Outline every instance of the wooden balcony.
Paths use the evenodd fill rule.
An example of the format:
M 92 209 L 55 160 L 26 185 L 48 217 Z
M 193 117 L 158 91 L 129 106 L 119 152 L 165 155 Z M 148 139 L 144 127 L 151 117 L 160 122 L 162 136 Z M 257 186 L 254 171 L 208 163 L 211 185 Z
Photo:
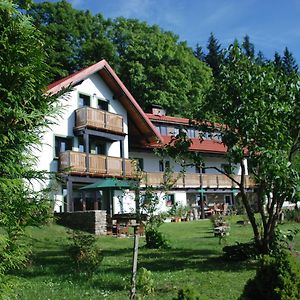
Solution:
M 117 114 L 112 113 L 102 110 L 90 107 L 83 107 L 76 110 L 75 113 L 76 118 L 75 119 L 75 128 L 86 127 L 98 130 L 102 130 L 120 134 L 124 134 L 123 123 L 123 117 Z
M 145 185 L 157 187 L 168 184 L 174 188 L 195 188 L 199 189 L 201 185 L 201 181 L 200 174 L 192 173 L 184 173 L 186 174 L 178 173 L 172 173 L 171 176 L 166 176 L 161 172 L 148 172 L 144 174 L 142 180 L 142 185 L 145 186 Z M 224 175 L 220 174 L 221 175 L 207 174 L 202 174 L 202 188 L 238 188 L 237 184 L 230 179 Z M 254 187 L 254 183 L 249 176 L 246 176 L 246 187 L 249 188 Z M 240 176 L 234 174 L 234 178 L 238 181 L 240 180 Z
M 89 175 L 97 177 L 109 176 L 116 177 L 123 177 L 123 162 L 122 158 L 91 154 L 82 153 L 73 151 L 67 151 L 60 154 L 59 161 L 59 167 L 60 171 L 70 174 L 77 175 Z M 125 159 L 125 176 L 130 177 L 134 176 L 135 171 L 134 166 L 131 159 Z M 86 164 L 88 159 L 88 165 Z

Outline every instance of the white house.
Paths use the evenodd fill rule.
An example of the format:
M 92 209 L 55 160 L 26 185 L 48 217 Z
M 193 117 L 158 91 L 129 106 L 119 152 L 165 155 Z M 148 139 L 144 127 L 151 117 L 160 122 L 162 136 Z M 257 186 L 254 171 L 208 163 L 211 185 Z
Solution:
M 55 182 L 55 212 L 67 212 L 97 210 L 105 210 L 111 214 L 129 212 L 135 209 L 133 194 L 127 191 L 125 197 L 122 191 L 115 190 L 112 194 L 109 190 L 91 191 L 85 191 L 81 188 L 105 178 L 132 179 L 136 174 L 131 160 L 138 160 L 143 173 L 142 186 L 150 185 L 156 187 L 158 192 L 164 180 L 164 170 L 169 166 L 173 171 L 174 185 L 169 191 L 160 193 L 161 197 L 160 209 L 165 212 L 175 202 L 184 206 L 196 204 L 202 195 L 207 201 L 233 204 L 233 196 L 236 192 L 236 188 L 232 181 L 228 179 L 214 169 L 208 167 L 226 168 L 227 164 L 225 157 L 226 149 L 217 136 L 200 142 L 197 131 L 190 125 L 188 119 L 166 116 L 162 109 L 154 108 L 151 113 L 145 113 L 106 61 L 103 60 L 78 72 L 51 84 L 48 88 L 48 93 L 55 93 L 71 85 L 72 90 L 59 99 L 64 108 L 56 123 L 45 133 L 42 150 L 39 154 L 38 169 L 61 173 L 62 180 Z M 191 151 L 197 151 L 203 153 L 206 168 L 190 167 L 185 174 L 181 175 L 181 166 L 175 163 L 172 159 L 166 158 L 161 159 L 154 154 L 153 150 L 170 141 L 171 135 L 177 132 L 180 127 L 184 127 L 192 141 Z M 235 166 L 235 176 L 239 176 L 239 166 Z

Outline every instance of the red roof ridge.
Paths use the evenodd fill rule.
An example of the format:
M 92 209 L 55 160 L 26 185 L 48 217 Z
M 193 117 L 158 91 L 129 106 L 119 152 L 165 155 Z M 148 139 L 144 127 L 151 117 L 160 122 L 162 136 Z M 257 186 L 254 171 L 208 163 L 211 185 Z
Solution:
M 129 101 L 133 106 L 136 112 L 140 115 L 147 125 L 148 127 L 160 142 L 162 142 L 162 138 L 160 134 L 138 103 L 131 94 L 125 86 L 121 80 L 111 67 L 105 59 L 104 59 L 92 65 L 72 74 L 57 81 L 51 84 L 47 88 L 47 92 L 53 94 L 57 93 L 64 88 L 75 85 L 92 74 L 93 74 L 103 69 L 105 69 L 109 74 L 115 81 L 124 93 Z

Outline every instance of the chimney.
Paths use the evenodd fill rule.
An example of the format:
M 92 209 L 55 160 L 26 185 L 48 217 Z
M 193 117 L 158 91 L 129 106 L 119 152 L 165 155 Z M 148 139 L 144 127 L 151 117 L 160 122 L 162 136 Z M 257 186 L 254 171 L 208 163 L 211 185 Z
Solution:
M 160 116 L 165 116 L 166 114 L 166 110 L 161 107 L 163 106 L 157 105 L 152 105 L 152 114 Z

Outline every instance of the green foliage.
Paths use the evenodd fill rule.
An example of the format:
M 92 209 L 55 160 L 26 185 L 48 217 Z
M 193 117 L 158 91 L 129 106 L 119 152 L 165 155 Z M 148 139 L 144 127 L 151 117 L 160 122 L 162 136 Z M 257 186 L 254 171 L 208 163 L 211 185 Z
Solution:
M 85 272 L 90 275 L 94 272 L 98 270 L 103 259 L 103 255 L 102 251 L 96 244 L 96 240 L 95 236 L 81 231 L 71 231 L 71 235 L 70 239 L 72 243 L 69 247 L 68 251 L 70 256 L 72 260 L 76 265 L 77 269 L 81 272 Z
M 271 249 L 271 254 L 276 256 L 276 255 L 281 253 L 284 250 L 292 250 L 292 243 L 294 240 L 297 234 L 299 233 L 300 229 L 289 229 L 285 231 L 281 230 L 278 228 L 275 229 L 273 240 L 272 238 Z
M 36 26 L 43 34 L 45 42 L 45 48 L 47 55 L 47 62 L 51 67 L 51 73 L 54 79 L 58 79 L 92 64 L 97 62 L 102 59 L 106 59 L 113 66 L 116 59 L 116 53 L 113 44 L 107 37 L 107 31 L 110 22 L 104 19 L 101 14 L 92 15 L 90 11 L 82 11 L 74 9 L 70 3 L 66 1 L 59 1 L 57 2 L 47 2 L 35 3 L 28 12 L 33 19 Z
M 285 210 L 283 211 L 285 220 L 300 223 L 300 209 L 296 209 L 292 210 Z
M 282 65 L 284 72 L 288 73 L 286 74 L 297 73 L 298 71 L 298 66 L 294 58 L 292 53 L 289 51 L 287 47 L 286 47 L 283 54 L 282 61 Z
M 45 87 L 48 81 L 49 68 L 45 62 L 45 54 L 44 47 L 40 34 L 32 24 L 29 18 L 21 13 L 11 1 L 5 0 L 0 2 L 0 109 L 1 113 L 0 120 L 0 225 L 3 230 L 0 234 L 1 244 L 1 260 L 0 273 L 5 274 L 9 271 L 24 266 L 31 249 L 24 243 L 24 227 L 31 225 L 36 226 L 44 223 L 49 215 L 49 204 L 46 190 L 40 193 L 35 192 L 33 188 L 36 183 L 40 183 L 49 177 L 43 172 L 35 171 L 34 166 L 36 161 L 33 152 L 37 150 L 44 129 L 52 123 L 49 117 L 58 111 L 56 105 L 57 101 L 54 95 L 50 96 L 45 94 Z M 30 1 L 16 1 L 25 7 Z M 4 283 L 6 278 L 2 277 Z
M 97 238 L 105 255 L 100 271 L 89 278 L 84 274 L 75 271 L 67 256 L 65 249 L 68 242 L 66 228 L 52 224 L 38 228 L 28 228 L 31 237 L 29 241 L 33 244 L 33 259 L 31 265 L 13 274 L 15 279 L 13 292 L 8 300 L 27 299 L 48 299 L 53 300 L 60 299 L 63 294 L 68 299 L 86 299 L 95 300 L 107 298 L 112 299 L 128 299 L 128 285 L 132 259 L 132 246 L 133 240 L 129 238 L 117 238 L 110 236 Z M 155 290 L 153 295 L 147 296 L 144 299 L 171 299 L 177 295 L 177 291 L 187 285 L 206 295 L 209 299 L 236 300 L 241 293 L 247 280 L 254 277 L 256 264 L 252 261 L 246 262 L 228 262 L 220 260 L 221 248 L 210 235 L 211 225 L 208 220 L 199 222 L 166 223 L 161 226 L 160 231 L 168 235 L 173 247 L 166 250 L 162 249 L 156 250 L 140 247 L 139 251 L 138 266 L 147 268 L 153 275 Z M 251 228 L 247 226 L 240 226 L 235 222 L 239 217 L 233 216 L 231 227 L 232 235 L 227 239 L 232 243 L 236 240 L 241 242 L 251 239 Z M 300 251 L 300 237 L 299 234 L 296 238 L 296 250 Z M 290 224 L 282 224 L 280 228 L 285 229 L 298 226 Z M 144 245 L 144 238 L 139 238 L 140 244 Z
M 153 294 L 155 289 L 154 288 L 154 281 L 152 272 L 143 267 L 139 269 L 137 279 L 137 283 L 138 299 L 143 298 L 144 296 Z
M 165 249 L 170 247 L 169 243 L 163 233 L 162 233 L 156 228 L 147 228 L 147 226 L 145 230 L 146 242 L 146 248 L 153 249 Z
M 47 61 L 51 68 L 51 72 L 56 79 L 88 66 L 102 59 L 106 59 L 114 68 L 126 86 L 133 94 L 143 109 L 148 109 L 153 104 L 159 104 L 165 107 L 170 114 L 188 115 L 193 112 L 193 108 L 201 103 L 211 81 L 211 73 L 209 68 L 195 57 L 192 50 L 183 42 L 179 42 L 177 36 L 170 32 L 164 32 L 157 26 L 151 26 L 142 21 L 119 18 L 112 20 L 105 20 L 101 14 L 93 15 L 88 11 L 80 11 L 75 9 L 66 1 L 59 1 L 54 3 L 46 2 L 36 4 L 29 10 L 29 14 L 33 17 L 34 23 L 44 36 L 48 57 Z
M 207 46 L 208 50 L 208 54 L 204 57 L 206 62 L 212 69 L 214 77 L 215 77 L 219 76 L 220 72 L 220 67 L 223 61 L 224 57 L 221 46 L 219 42 L 211 32 L 208 42 Z
M 260 261 L 256 276 L 248 281 L 240 298 L 242 300 L 250 300 L 254 299 L 263 300 L 295 300 L 300 299 L 300 266 L 299 261 L 288 252 L 281 251 L 277 256 L 263 256 Z
M 250 42 L 250 37 L 247 35 L 246 35 L 243 40 L 242 46 L 244 54 L 249 58 L 252 60 L 254 59 L 255 53 L 254 44 Z
M 146 247 L 154 249 L 163 248 L 168 248 L 169 245 L 164 235 L 159 231 L 159 227 L 163 224 L 165 215 L 158 213 L 159 198 L 156 191 L 151 187 L 147 187 L 143 195 L 143 201 L 141 204 L 141 211 L 147 215 L 147 220 L 145 224 Z
M 173 300 L 209 300 L 209 298 L 204 296 L 201 296 L 194 288 L 188 287 L 186 288 L 185 288 L 178 290 L 178 294 L 176 298 L 173 298 Z
M 213 130 L 217 129 L 221 131 L 222 141 L 228 148 L 228 160 L 232 163 L 241 164 L 242 177 L 245 173 L 244 158 L 251 160 L 252 170 L 252 175 L 256 182 L 257 198 L 256 205 L 260 214 L 263 231 L 259 230 L 260 220 L 256 219 L 250 197 L 245 191 L 244 183 L 240 182 L 241 197 L 253 229 L 255 241 L 261 252 L 268 253 L 270 250 L 270 245 L 283 202 L 294 200 L 299 182 L 299 171 L 294 162 L 294 158 L 300 145 L 298 136 L 300 132 L 300 107 L 299 78 L 296 73 L 287 74 L 279 70 L 271 63 L 259 65 L 243 54 L 236 42 L 228 51 L 224 64 L 207 101 L 200 112 L 209 112 L 198 116 L 211 120 L 209 124 L 200 127 L 204 131 L 208 129 Z M 221 127 L 211 122 L 226 124 L 226 126 Z M 263 210 L 266 203 L 267 213 Z
M 119 66 L 120 76 L 126 86 L 133 94 L 143 109 L 148 110 L 152 104 L 158 104 L 163 106 L 170 115 L 183 115 L 190 116 L 202 101 L 205 93 L 210 85 L 211 79 L 211 73 L 208 67 L 194 56 L 193 51 L 187 46 L 185 42 L 179 42 L 177 36 L 170 32 L 165 32 L 155 25 L 150 27 L 147 23 L 131 19 L 117 18 L 112 25 L 111 38 L 117 48 L 117 52 L 120 58 L 120 62 Z
M 242 243 L 238 243 L 238 241 L 235 245 L 231 245 L 223 247 L 223 257 L 225 260 L 232 261 L 242 261 L 250 259 L 254 259 L 258 257 L 258 252 L 254 242 Z

